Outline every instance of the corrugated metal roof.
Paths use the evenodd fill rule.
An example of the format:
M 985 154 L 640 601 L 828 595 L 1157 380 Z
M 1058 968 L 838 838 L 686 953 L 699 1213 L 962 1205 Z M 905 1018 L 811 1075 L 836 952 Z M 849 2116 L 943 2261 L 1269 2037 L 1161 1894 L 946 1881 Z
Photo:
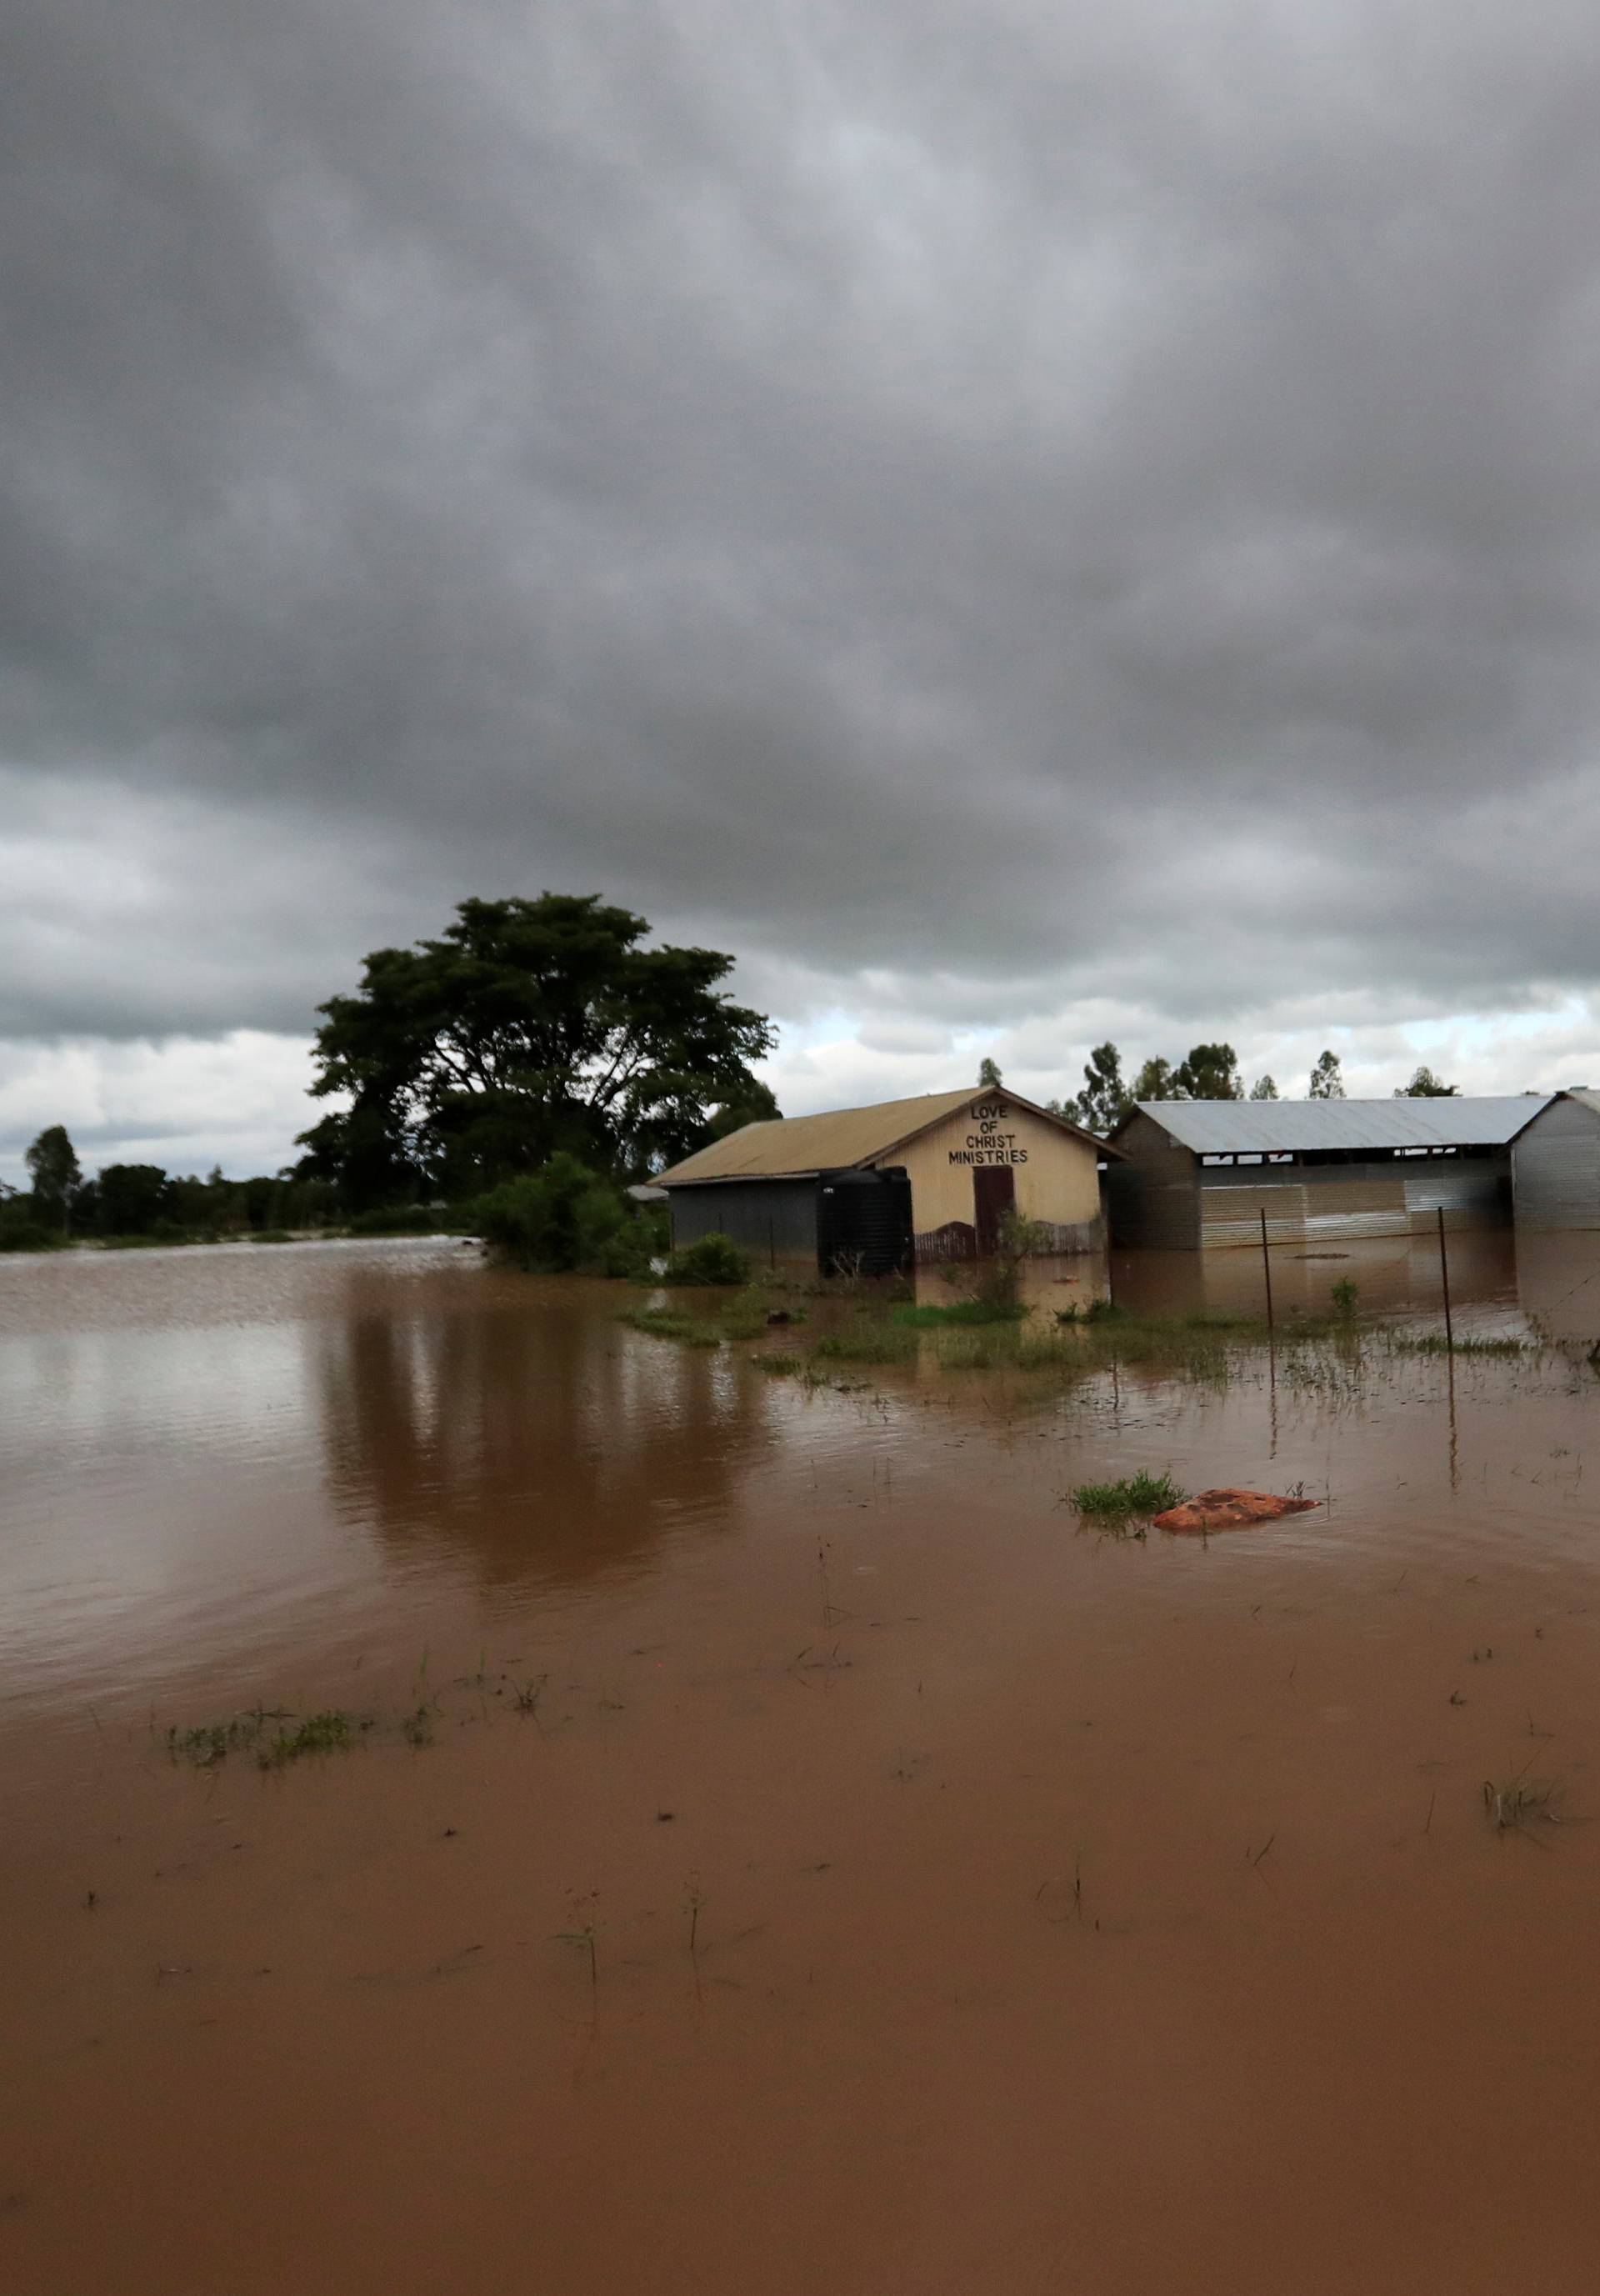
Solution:
M 718 1178 L 794 1176 L 862 1164 L 981 1095 L 976 1086 L 816 1115 L 752 1123 L 700 1151 L 659 1176 L 657 1184 L 666 1185 Z
M 1198 1154 L 1268 1152 L 1506 1144 L 1549 1103 L 1554 1095 L 1531 1094 L 1515 1096 L 1238 1102 L 1202 1100 L 1142 1102 L 1136 1107 L 1183 1145 Z
M 959 1089 L 810 1116 L 752 1123 L 702 1150 L 658 1176 L 657 1185 L 669 1186 L 722 1179 L 797 1177 L 871 1163 L 939 1120 L 981 1099 L 1000 1098 L 1067 1130 L 1102 1153 L 1119 1154 L 1086 1132 L 1002 1086 L 993 1094 L 975 1084 Z

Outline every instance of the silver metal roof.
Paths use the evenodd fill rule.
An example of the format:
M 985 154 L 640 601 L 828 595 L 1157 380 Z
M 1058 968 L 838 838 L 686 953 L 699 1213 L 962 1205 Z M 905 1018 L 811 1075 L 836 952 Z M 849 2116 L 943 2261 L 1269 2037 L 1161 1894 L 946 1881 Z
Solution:
M 1136 1107 L 1184 1146 L 1199 1154 L 1497 1145 L 1508 1144 L 1555 1096 L 1547 1093 L 1514 1096 L 1268 1101 L 1142 1101 Z

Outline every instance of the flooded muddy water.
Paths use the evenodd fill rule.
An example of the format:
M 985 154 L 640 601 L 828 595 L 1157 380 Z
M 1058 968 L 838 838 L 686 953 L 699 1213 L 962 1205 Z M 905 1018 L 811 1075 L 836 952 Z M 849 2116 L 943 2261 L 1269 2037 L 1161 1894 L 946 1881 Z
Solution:
M 622 1287 L 512 1276 L 452 1242 L 227 1248 L 0 1264 L 0 2289 L 129 2296 L 622 2296 L 1187 2292 L 1573 2296 L 1594 2286 L 1600 2200 L 1588 2171 L 1600 2104 L 1600 1385 L 1583 1353 L 1600 1329 L 1600 1263 L 1588 1239 L 1452 1238 L 1458 1330 L 1553 1335 L 1566 1353 L 1442 1359 L 1348 1349 L 1295 1362 L 1241 1354 L 1227 1381 L 859 1369 L 823 1385 L 763 1375 L 755 1343 L 691 1349 L 621 1325 Z M 1137 1470 L 1317 1497 L 1316 1511 L 1210 1539 L 1094 1536 L 1063 1495 Z M 1403 1241 L 1279 1275 L 1309 1304 L 1348 1275 L 1366 1306 L 1433 1326 L 1438 1260 Z M 1245 1253 L 1115 1265 L 1119 1299 L 1254 1308 L 1259 1265 Z M 336 1710 L 350 1747 L 260 1767 L 258 1750 Z M 168 1737 L 256 1710 L 255 1739 L 208 1763 Z M 1034 1276 L 1040 1300 L 1092 1294 L 1100 1273 L 1066 1265 Z M 1482 1791 L 1537 1786 L 1526 1824 L 1496 1828 Z

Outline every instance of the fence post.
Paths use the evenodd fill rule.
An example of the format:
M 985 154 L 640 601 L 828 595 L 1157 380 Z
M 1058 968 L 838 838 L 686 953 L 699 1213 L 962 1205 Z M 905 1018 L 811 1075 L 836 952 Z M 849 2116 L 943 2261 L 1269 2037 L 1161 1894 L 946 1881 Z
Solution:
M 1438 1229 L 1447 1346 L 1447 1353 L 1453 1357 L 1453 1331 L 1447 1254 L 1444 1207 L 1440 1204 L 1438 1208 Z
M 1268 1225 L 1266 1210 L 1262 1208 L 1259 1217 L 1265 1283 L 1267 1317 L 1270 1335 L 1275 1328 L 1274 1308 L 1268 1237 Z

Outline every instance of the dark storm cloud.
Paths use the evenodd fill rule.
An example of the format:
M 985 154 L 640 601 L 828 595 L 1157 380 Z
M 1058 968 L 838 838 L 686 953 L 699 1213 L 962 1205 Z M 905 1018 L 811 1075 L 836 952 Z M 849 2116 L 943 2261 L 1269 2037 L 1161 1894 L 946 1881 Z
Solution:
M 299 1028 L 368 945 L 431 929 L 465 891 L 593 886 L 748 955 L 751 994 L 877 1007 L 1017 1022 L 1095 995 L 1196 1022 L 1292 999 L 1511 1007 L 1592 979 L 1600 707 L 1600 281 L 1592 250 L 1600 198 L 1600 21 L 1575 5 L 1523 18 L 1479 6 L 1067 5 L 1061 0 L 489 4 L 17 0 L 7 20 L 0 235 L 0 752 L 14 835 L 0 930 L 1 1033 Z

